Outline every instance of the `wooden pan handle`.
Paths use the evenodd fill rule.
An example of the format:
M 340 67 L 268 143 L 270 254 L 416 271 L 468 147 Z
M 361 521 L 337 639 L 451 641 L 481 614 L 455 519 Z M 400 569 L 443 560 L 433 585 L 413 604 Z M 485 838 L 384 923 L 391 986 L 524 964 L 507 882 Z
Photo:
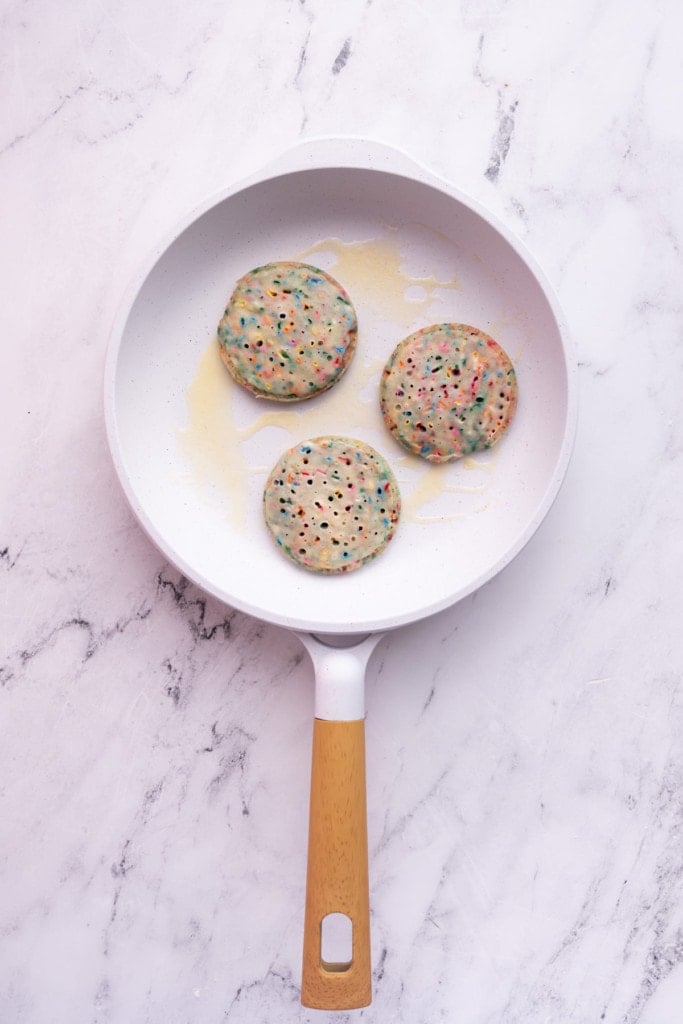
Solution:
M 305 1007 L 329 1010 L 355 1009 L 371 1003 L 371 964 L 370 947 L 364 721 L 329 721 L 316 718 L 314 723 L 310 807 L 308 859 L 301 1001 Z M 349 963 L 339 964 L 322 961 L 322 920 L 330 913 L 346 914 L 352 924 L 352 957 Z

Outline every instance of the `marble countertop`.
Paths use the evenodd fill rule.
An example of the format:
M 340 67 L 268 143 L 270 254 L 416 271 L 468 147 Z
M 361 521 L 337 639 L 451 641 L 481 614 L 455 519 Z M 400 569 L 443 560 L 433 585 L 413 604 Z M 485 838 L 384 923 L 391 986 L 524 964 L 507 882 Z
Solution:
M 0 166 L 3 207 L 2 654 L 0 658 L 0 1020 L 5 1024 L 202 1024 L 341 1020 L 481 1024 L 677 1024 L 683 1003 L 682 668 L 681 592 L 683 480 L 681 253 L 683 242 L 683 135 L 680 118 L 682 9 L 676 0 L 576 0 L 564 5 L 383 0 L 247 2 L 52 4 L 9 1 L 1 16 L 5 51 Z M 560 298 L 579 353 L 580 415 L 576 449 L 560 496 L 532 542 L 494 581 L 447 611 L 384 638 L 369 667 L 367 737 L 374 1002 L 366 1010 L 330 1015 L 299 1006 L 313 676 L 297 637 L 225 607 L 187 582 L 147 540 L 128 508 L 111 464 L 103 424 L 102 375 L 109 328 L 127 282 L 147 252 L 188 209 L 301 139 L 330 134 L 363 136 L 398 146 L 491 209 L 535 254 Z

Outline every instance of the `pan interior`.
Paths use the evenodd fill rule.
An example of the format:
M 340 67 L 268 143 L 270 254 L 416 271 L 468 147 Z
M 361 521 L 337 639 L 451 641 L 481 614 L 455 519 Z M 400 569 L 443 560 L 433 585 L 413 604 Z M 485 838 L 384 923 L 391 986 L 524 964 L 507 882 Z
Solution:
M 318 169 L 272 178 L 228 197 L 203 214 L 166 249 L 142 284 L 119 336 L 111 390 L 110 437 L 117 466 L 132 507 L 157 545 L 188 577 L 229 604 L 276 623 L 330 634 L 392 627 L 441 609 L 472 591 L 505 564 L 527 540 L 547 510 L 564 470 L 568 444 L 569 374 L 561 330 L 544 289 L 520 254 L 485 218 L 449 194 L 414 180 L 376 170 Z M 301 259 L 327 269 L 347 288 L 359 316 L 358 346 L 351 369 L 331 391 L 287 409 L 252 396 L 235 385 L 216 357 L 216 328 L 236 280 L 247 270 L 267 262 Z M 421 327 L 446 320 L 471 324 L 494 336 L 511 355 L 519 380 L 519 406 L 511 427 L 496 448 L 438 468 L 406 454 L 383 426 L 377 395 L 381 368 L 400 339 Z M 391 464 L 401 488 L 404 510 L 396 536 L 379 559 L 348 575 L 318 576 L 292 564 L 278 552 L 264 525 L 261 504 L 263 484 L 280 453 L 302 439 L 326 434 L 356 437 L 374 446 Z

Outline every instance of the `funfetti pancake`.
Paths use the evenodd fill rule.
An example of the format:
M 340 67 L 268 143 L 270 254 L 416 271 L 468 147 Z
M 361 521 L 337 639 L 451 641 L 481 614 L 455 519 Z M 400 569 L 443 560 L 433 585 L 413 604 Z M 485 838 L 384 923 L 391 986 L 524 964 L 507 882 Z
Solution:
M 400 494 L 394 475 L 383 457 L 370 446 L 357 440 L 334 436 L 316 438 L 299 443 L 281 456 L 269 477 L 264 492 L 264 511 L 267 527 L 283 553 L 304 568 L 319 573 L 344 573 L 355 569 L 379 555 L 394 535 L 400 514 Z
M 218 328 L 218 340 L 223 361 L 236 381 L 257 396 L 284 402 L 292 402 L 307 399 L 331 387 L 342 375 L 351 358 L 356 344 L 357 322 L 355 310 L 345 289 L 327 273 L 307 264 L 292 262 L 279 262 L 258 267 L 246 274 L 238 281 Z
M 380 407 L 388 428 L 405 449 L 432 462 L 445 462 L 490 447 L 498 441 L 511 422 L 517 403 L 517 381 L 515 371 L 508 355 L 495 340 L 476 328 L 467 325 L 450 323 L 426 327 L 412 334 L 399 343 L 384 369 L 380 385 Z

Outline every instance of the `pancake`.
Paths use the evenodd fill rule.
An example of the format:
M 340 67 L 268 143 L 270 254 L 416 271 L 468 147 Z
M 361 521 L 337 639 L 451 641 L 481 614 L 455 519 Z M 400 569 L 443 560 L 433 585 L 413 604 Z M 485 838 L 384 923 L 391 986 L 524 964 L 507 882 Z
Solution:
M 490 447 L 498 441 L 510 424 L 517 404 L 517 384 L 515 371 L 506 352 L 493 338 L 473 327 L 461 324 L 442 324 L 424 328 L 412 334 L 399 343 L 385 367 L 380 384 L 380 407 L 389 430 L 407 450 L 431 462 L 446 462 Z
M 395 533 L 400 513 L 400 494 L 394 475 L 383 457 L 370 446 L 357 440 L 332 436 L 304 441 L 287 451 L 281 456 L 269 477 L 264 492 L 264 512 L 267 526 L 281 551 L 300 566 L 317 573 L 340 573 L 354 570 L 374 558 L 384 549 Z
M 255 395 L 283 402 L 292 402 L 307 399 L 331 387 L 342 375 L 352 356 L 356 344 L 357 322 L 355 310 L 345 289 L 327 273 L 307 264 L 292 262 L 279 262 L 258 267 L 246 274 L 238 281 L 218 328 L 218 340 L 223 361 L 236 381 Z

